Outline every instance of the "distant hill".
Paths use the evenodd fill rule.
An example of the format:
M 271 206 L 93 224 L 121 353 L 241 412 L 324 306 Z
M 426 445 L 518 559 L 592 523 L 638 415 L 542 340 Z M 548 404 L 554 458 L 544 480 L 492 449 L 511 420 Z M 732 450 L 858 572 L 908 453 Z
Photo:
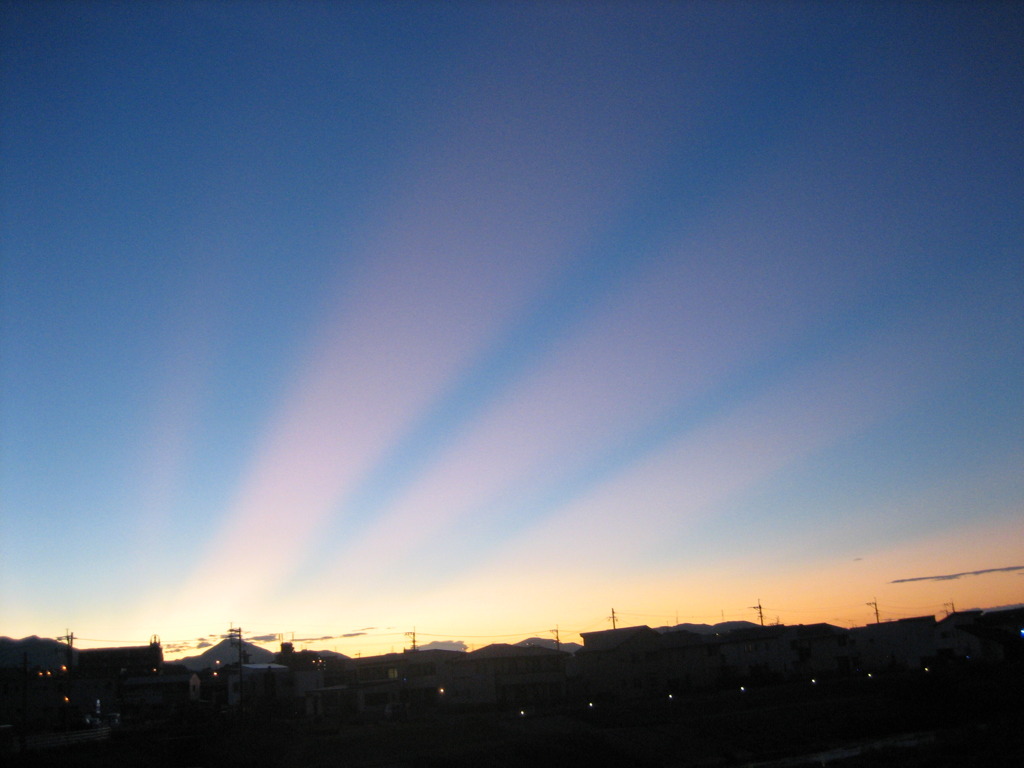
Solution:
M 316 650 L 315 653 L 319 654 L 320 657 L 325 660 L 330 659 L 349 660 L 350 657 L 338 652 L 329 650 Z
M 655 630 L 662 633 L 677 631 L 687 631 L 702 635 L 723 634 L 740 629 L 747 629 L 760 626 L 752 622 L 744 621 L 726 621 L 714 625 L 685 623 L 672 626 L 659 627 Z
M 584 646 L 577 643 L 569 642 L 558 644 L 553 638 L 546 638 L 532 637 L 514 644 L 521 647 L 540 647 L 552 649 L 556 648 L 568 653 L 573 654 Z
M 232 643 L 230 639 L 225 639 L 197 655 L 177 659 L 174 663 L 183 665 L 193 671 L 199 671 L 217 666 L 218 661 L 221 667 L 238 662 L 238 647 Z M 276 655 L 275 653 L 250 643 L 243 641 L 243 650 L 247 656 L 245 663 L 261 664 L 274 662 Z
M 20 640 L 6 637 L 0 637 L 0 668 L 21 668 L 26 659 L 30 669 L 35 667 L 50 668 L 57 668 L 67 663 L 67 646 L 55 640 L 31 636 Z M 77 659 L 77 650 L 72 650 L 73 658 Z

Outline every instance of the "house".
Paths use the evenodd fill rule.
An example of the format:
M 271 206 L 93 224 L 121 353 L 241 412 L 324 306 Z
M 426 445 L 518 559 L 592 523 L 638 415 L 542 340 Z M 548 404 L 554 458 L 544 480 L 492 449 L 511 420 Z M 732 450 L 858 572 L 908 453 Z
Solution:
M 938 658 L 944 662 L 1000 663 L 1007 660 L 1024 658 L 1024 608 L 985 611 L 978 610 L 953 612 L 936 624 L 936 642 Z
M 746 627 L 718 634 L 699 634 L 684 629 L 660 633 L 645 626 L 582 634 L 584 646 L 576 655 L 586 697 L 624 701 L 748 683 L 763 684 L 805 676 L 845 674 L 851 671 L 853 662 L 848 630 L 828 624 L 790 626 Z
M 666 631 L 659 639 L 657 651 L 657 675 L 663 681 L 664 687 L 663 693 L 675 694 L 709 688 L 716 684 L 728 673 L 724 671 L 726 661 L 720 652 L 720 645 L 704 635 L 685 630 Z
M 361 715 L 397 717 L 437 706 L 445 690 L 452 686 L 452 662 L 465 654 L 461 651 L 431 649 L 427 650 L 407 650 L 403 652 L 353 659 L 353 684 L 355 691 L 355 707 Z
M 221 671 L 219 675 L 227 677 L 228 705 L 234 707 L 240 704 L 245 707 L 257 706 L 264 707 L 279 704 L 292 698 L 292 684 L 290 670 L 284 665 L 271 663 L 243 664 L 241 668 L 242 672 L 240 681 L 237 666 Z
M 714 635 L 697 634 L 682 630 L 662 634 L 656 656 L 666 691 L 670 693 L 747 684 L 767 684 L 797 677 L 847 673 L 853 667 L 847 630 L 827 624 L 748 627 Z
M 789 643 L 790 657 L 788 668 L 784 672 L 790 677 L 821 675 L 840 675 L 849 674 L 853 668 L 852 648 L 848 629 L 825 623 L 785 626 L 783 637 Z
M 795 628 L 779 625 L 775 626 L 736 629 L 726 633 L 706 637 L 704 641 L 707 650 L 706 659 L 708 663 L 710 682 L 718 687 L 744 683 L 762 684 L 788 678 L 792 673 L 797 649 L 790 636 Z
M 855 667 L 867 671 L 922 669 L 935 661 L 936 653 L 936 622 L 934 616 L 928 615 L 872 624 L 854 628 L 850 630 L 855 660 Z
M 122 683 L 120 707 L 122 715 L 138 720 L 158 719 L 171 716 L 179 713 L 200 700 L 200 679 L 198 674 L 178 665 L 167 665 L 161 674 L 126 678 Z
M 654 695 L 663 688 L 663 679 L 658 662 L 658 653 L 661 635 L 646 625 L 625 628 L 583 633 L 584 646 L 575 654 L 585 697 L 615 701 L 646 698 Z
M 155 640 L 148 645 L 114 648 L 80 649 L 77 655 L 77 664 L 74 670 L 75 675 L 80 678 L 107 679 L 123 677 L 132 677 L 158 674 L 163 663 L 163 653 L 161 644 Z
M 159 679 L 165 668 L 161 643 L 155 640 L 148 645 L 113 648 L 83 649 L 78 651 L 76 666 L 70 671 L 66 694 L 69 706 L 81 717 L 94 717 L 106 713 L 116 712 L 138 717 L 156 716 L 155 712 L 164 708 L 152 706 L 175 686 L 162 683 L 157 684 L 162 693 L 139 694 L 126 708 L 126 695 L 129 680 L 136 693 L 144 689 L 143 678 Z M 190 683 L 187 678 L 183 684 L 187 698 Z
M 304 695 L 305 703 L 305 714 L 310 717 L 331 720 L 337 722 L 347 721 L 355 718 L 358 712 L 358 706 L 356 690 L 353 686 L 346 684 L 338 684 L 317 689 L 307 690 Z
M 54 669 L 37 667 L 30 668 L 26 665 L 23 669 L 0 668 L 0 724 L 15 724 L 29 731 L 68 726 L 79 713 L 69 704 L 69 679 L 65 668 Z
M 985 610 L 976 623 L 976 629 L 970 630 L 1000 646 L 999 660 L 1012 661 L 1019 661 L 1024 660 L 1024 607 Z
M 286 667 L 290 672 L 289 679 L 290 695 L 296 708 L 301 708 L 307 692 L 324 688 L 326 684 L 329 666 L 332 672 L 335 666 L 343 666 L 347 658 L 339 654 L 337 659 L 331 659 L 331 664 L 321 656 L 320 652 L 306 650 L 295 651 L 292 643 L 286 642 L 281 644 L 281 652 L 276 655 L 276 663 Z
M 445 704 L 502 707 L 547 707 L 563 702 L 566 695 L 566 665 L 569 654 L 558 650 L 536 646 L 519 646 L 499 643 L 490 645 L 465 654 L 453 663 L 453 681 L 443 694 Z

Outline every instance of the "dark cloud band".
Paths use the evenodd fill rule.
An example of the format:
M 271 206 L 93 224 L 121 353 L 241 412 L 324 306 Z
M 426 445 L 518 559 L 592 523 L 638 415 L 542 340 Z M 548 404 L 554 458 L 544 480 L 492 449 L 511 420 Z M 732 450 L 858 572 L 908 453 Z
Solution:
M 1024 571 L 1024 565 L 1007 567 L 984 569 L 980 570 L 950 574 L 930 576 L 905 578 L 894 580 L 890 582 L 891 584 L 923 581 L 940 581 L 955 580 L 965 576 L 973 576 L 999 572 L 1003 572 Z

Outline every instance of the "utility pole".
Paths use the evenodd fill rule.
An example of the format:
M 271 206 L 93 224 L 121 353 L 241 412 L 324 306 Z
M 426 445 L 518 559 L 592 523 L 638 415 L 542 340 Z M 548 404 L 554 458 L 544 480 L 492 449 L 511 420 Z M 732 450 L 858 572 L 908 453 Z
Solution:
M 240 714 L 243 710 L 243 656 L 244 652 L 241 627 L 229 627 L 229 637 L 232 644 L 237 644 L 238 650 L 238 706 Z
M 548 630 L 554 634 L 556 642 L 556 650 L 560 650 L 560 638 L 558 625 L 555 626 L 557 627 L 552 630 Z
M 23 651 L 22 668 L 22 686 L 21 709 L 21 718 L 19 732 L 19 746 L 22 753 L 26 752 L 26 738 L 28 727 L 28 700 L 29 676 L 28 653 Z
M 880 618 L 877 600 L 875 597 L 872 602 L 867 602 L 866 605 L 870 607 L 873 607 L 875 615 L 876 620 L 876 624 L 880 623 Z
M 611 610 L 611 615 L 609 618 L 611 621 L 613 630 L 617 628 L 617 618 L 616 613 L 614 607 Z
M 58 641 L 66 642 L 68 646 L 67 655 L 67 665 L 69 672 L 72 667 L 73 661 L 73 645 L 75 638 L 75 634 L 68 629 L 66 629 L 66 634 L 57 638 Z
M 948 603 L 944 603 L 944 609 L 948 609 L 945 612 L 947 617 L 956 612 L 954 602 L 952 600 Z
M 763 628 L 764 624 L 764 619 L 763 608 L 761 604 L 759 597 L 756 606 L 750 606 L 751 609 L 757 610 L 759 618 L 760 624 Z
M 417 651 L 416 631 L 415 626 L 412 632 L 406 632 L 404 635 L 411 638 L 412 644 L 411 651 Z
M 65 641 L 67 644 L 67 674 L 62 676 L 63 698 L 64 703 L 60 710 L 61 714 L 61 721 L 64 726 L 67 726 L 69 711 L 69 699 L 71 691 L 70 684 L 70 679 L 73 667 L 73 645 L 75 637 L 74 633 L 66 628 L 66 634 L 58 638 L 58 641 Z

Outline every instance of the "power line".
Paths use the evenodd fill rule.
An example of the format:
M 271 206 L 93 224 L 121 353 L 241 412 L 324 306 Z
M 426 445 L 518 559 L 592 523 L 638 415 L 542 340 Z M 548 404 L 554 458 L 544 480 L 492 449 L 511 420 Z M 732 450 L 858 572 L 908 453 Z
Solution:
M 420 632 L 416 634 L 426 637 L 432 637 L 450 639 L 457 636 L 459 638 L 486 639 L 503 638 L 525 636 L 532 633 L 514 633 L 495 635 L 474 635 L 458 633 L 430 633 Z
M 766 606 L 765 609 L 771 611 L 778 611 L 788 613 L 817 613 L 828 612 L 837 610 L 850 609 L 860 606 L 862 604 L 850 604 L 839 606 L 834 606 L 818 609 L 801 608 L 797 609 L 774 606 Z
M 98 642 L 107 643 L 130 644 L 142 645 L 147 644 L 148 641 L 136 640 L 115 640 L 107 639 L 85 638 L 75 636 L 74 639 L 84 642 Z

